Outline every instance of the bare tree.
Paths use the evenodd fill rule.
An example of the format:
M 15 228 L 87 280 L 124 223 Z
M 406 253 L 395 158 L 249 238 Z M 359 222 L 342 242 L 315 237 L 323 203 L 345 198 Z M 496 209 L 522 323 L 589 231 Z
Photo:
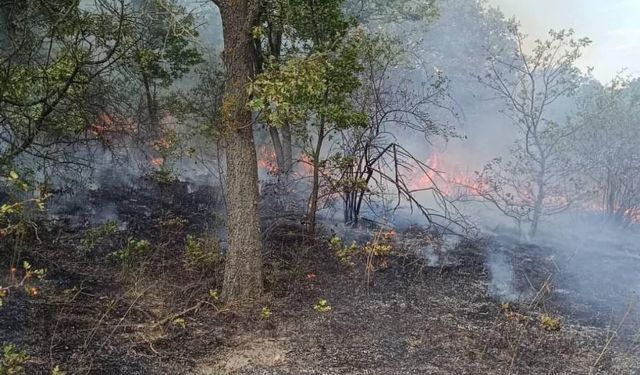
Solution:
M 433 76 L 423 77 L 425 83 L 418 83 L 407 78 L 397 79 L 389 78 L 410 75 L 406 68 L 401 68 L 404 54 L 395 41 L 385 37 L 373 37 L 362 50 L 362 63 L 364 67 L 361 77 L 362 86 L 352 96 L 355 106 L 368 116 L 367 126 L 344 129 L 340 132 L 339 151 L 330 158 L 331 173 L 324 172 L 328 183 L 327 194 L 338 194 L 344 202 L 344 219 L 347 224 L 356 224 L 360 219 L 363 205 L 372 207 L 384 201 L 389 211 L 381 214 L 390 214 L 405 203 L 422 213 L 433 226 L 441 229 L 446 226 L 453 231 L 462 232 L 462 217 L 439 188 L 436 180 L 431 178 L 430 185 L 418 190 L 430 192 L 436 207 L 429 207 L 415 196 L 419 192 L 413 189 L 411 178 L 420 175 L 429 177 L 438 173 L 408 150 L 400 138 L 423 139 L 426 145 L 436 138 L 447 139 L 457 134 L 450 127 L 433 119 L 435 110 L 451 111 L 447 95 L 447 81 L 439 71 Z M 393 134 L 403 134 L 399 138 Z
M 567 209 L 573 200 L 574 183 L 565 179 L 568 163 L 562 151 L 565 144 L 575 131 L 575 127 L 555 120 L 552 115 L 554 103 L 573 94 L 580 81 L 580 71 L 573 64 L 581 55 L 582 49 L 590 43 L 589 39 L 573 40 L 573 30 L 550 31 L 548 41 L 536 40 L 531 53 L 525 52 L 526 36 L 520 32 L 516 24 L 509 28 L 517 47 L 509 59 L 493 54 L 488 57 L 488 73 L 479 79 L 505 103 L 504 113 L 512 120 L 518 131 L 518 139 L 506 164 L 497 158 L 480 173 L 475 193 L 484 197 L 507 215 L 529 223 L 529 236 L 535 236 L 541 216 L 554 214 Z

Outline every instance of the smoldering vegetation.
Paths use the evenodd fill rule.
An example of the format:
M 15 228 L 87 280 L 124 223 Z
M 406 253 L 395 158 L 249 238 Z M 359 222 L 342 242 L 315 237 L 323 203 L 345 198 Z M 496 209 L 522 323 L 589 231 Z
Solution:
M 49 8 L 30 0 L 26 6 L 10 1 L 1 4 L 0 57 L 0 171 L 4 175 L 0 192 L 0 265 L 4 270 L 0 279 L 0 340 L 4 351 L 0 373 L 66 374 L 336 374 L 483 373 L 632 374 L 640 370 L 640 232 L 640 151 L 640 84 L 636 77 L 620 75 L 604 83 L 575 66 L 591 42 L 569 31 L 551 31 L 547 40 L 534 42 L 518 24 L 482 0 L 329 1 L 310 13 L 307 3 L 268 2 L 254 33 L 258 69 L 249 88 L 258 168 L 265 295 L 247 312 L 223 303 L 224 269 L 229 250 L 225 115 L 221 14 L 212 2 L 159 0 L 54 2 Z

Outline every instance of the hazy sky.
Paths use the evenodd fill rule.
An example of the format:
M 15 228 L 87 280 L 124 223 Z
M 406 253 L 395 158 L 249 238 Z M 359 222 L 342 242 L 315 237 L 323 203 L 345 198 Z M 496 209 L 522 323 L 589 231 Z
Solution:
M 521 22 L 524 32 L 534 38 L 543 38 L 549 29 L 574 28 L 578 37 L 588 36 L 593 42 L 579 62 L 580 67 L 594 66 L 594 76 L 602 81 L 610 80 L 620 69 L 627 68 L 626 72 L 636 77 L 640 76 L 640 0 L 488 0 L 491 5 L 498 6 L 507 17 L 515 16 Z

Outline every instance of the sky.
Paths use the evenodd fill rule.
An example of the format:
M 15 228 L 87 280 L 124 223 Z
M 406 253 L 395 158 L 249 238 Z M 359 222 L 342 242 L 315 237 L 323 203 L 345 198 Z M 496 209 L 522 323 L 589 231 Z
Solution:
M 507 17 L 515 16 L 521 23 L 523 32 L 533 38 L 544 38 L 549 29 L 574 28 L 577 37 L 588 37 L 593 41 L 577 64 L 582 68 L 594 67 L 593 75 L 600 81 L 609 81 L 624 68 L 626 74 L 636 77 L 640 77 L 640 0 L 488 0 L 489 4 L 500 8 Z

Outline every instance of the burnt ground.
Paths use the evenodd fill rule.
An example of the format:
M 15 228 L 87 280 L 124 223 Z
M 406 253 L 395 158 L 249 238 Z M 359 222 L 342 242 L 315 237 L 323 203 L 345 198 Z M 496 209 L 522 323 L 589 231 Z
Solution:
M 516 291 L 528 290 L 519 301 L 503 305 L 495 289 L 495 277 L 487 263 L 497 239 L 461 243 L 444 252 L 439 239 L 415 227 L 397 235 L 392 256 L 375 260 L 376 271 L 367 273 L 365 259 L 355 258 L 352 266 L 343 265 L 323 240 L 310 245 L 296 220 L 265 223 L 266 296 L 253 309 L 237 312 L 222 305 L 211 293 L 220 288 L 223 265 L 218 263 L 206 270 L 196 270 L 185 263 L 185 236 L 217 232 L 220 224 L 213 213 L 220 212 L 215 191 L 191 188 L 183 184 L 160 185 L 150 182 L 137 188 L 120 188 L 89 192 L 73 210 L 59 211 L 55 220 L 43 220 L 19 243 L 3 239 L 2 266 L 9 270 L 11 257 L 21 248 L 20 256 L 37 268 L 47 267 L 47 277 L 33 284 L 39 289 L 35 297 L 16 290 L 0 310 L 0 343 L 13 343 L 30 355 L 26 374 L 49 374 L 56 364 L 68 374 L 519 374 L 640 374 L 640 334 L 633 314 L 615 310 L 608 315 L 590 316 L 577 299 L 567 298 L 568 290 L 555 290 L 554 264 L 543 250 L 511 249 Z M 107 255 L 123 247 L 129 237 L 148 240 L 152 248 L 127 266 Z M 88 229 L 116 217 L 120 228 L 88 251 L 83 243 Z M 539 322 L 544 315 L 560 320 L 560 329 L 554 332 Z M 427 248 L 440 253 L 436 262 L 430 261 L 417 250 Z M 315 311 L 314 304 L 326 299 L 331 311 Z M 260 312 L 266 305 L 271 315 L 266 319 Z

